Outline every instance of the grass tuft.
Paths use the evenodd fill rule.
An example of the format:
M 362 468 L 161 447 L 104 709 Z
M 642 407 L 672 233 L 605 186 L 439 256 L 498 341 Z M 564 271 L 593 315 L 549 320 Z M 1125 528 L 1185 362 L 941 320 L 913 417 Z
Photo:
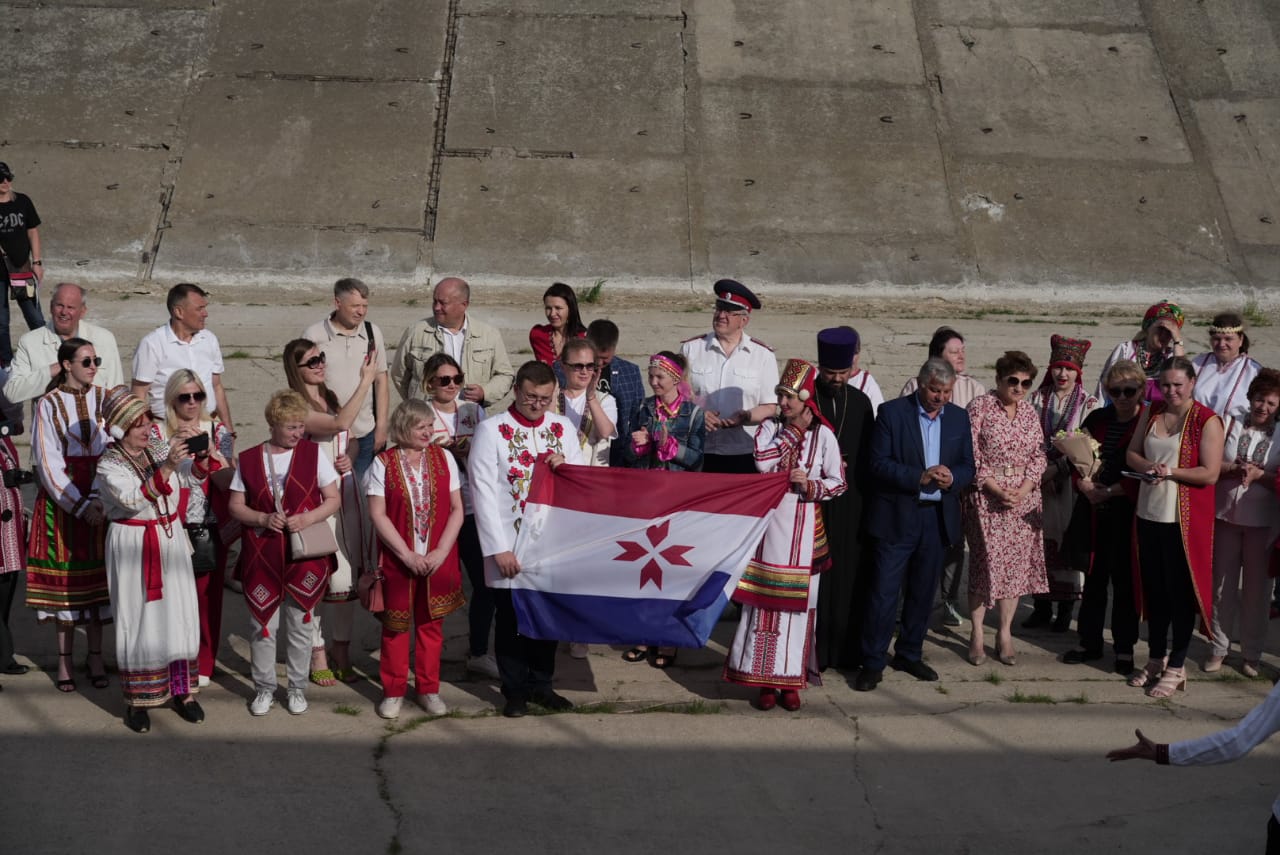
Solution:
M 354 717 L 360 715 L 361 711 L 359 708 L 349 704 L 338 704 L 333 707 L 333 712 L 337 714 L 350 716 Z
M 249 352 L 242 350 L 236 350 L 226 355 L 225 354 L 224 359 L 248 359 L 253 358 Z
M 607 280 L 603 278 L 599 278 L 585 293 L 579 294 L 578 300 L 581 303 L 595 304 L 601 301 L 604 286 Z
M 994 670 L 989 672 L 985 680 L 993 685 L 999 686 L 1004 680 L 1001 674 Z
M 1007 699 L 1010 703 L 1053 704 L 1058 703 L 1054 698 L 1046 694 L 1041 693 L 1031 694 L 1025 694 L 1020 689 L 1016 689 Z
M 1271 326 L 1271 319 L 1266 313 L 1262 311 L 1256 299 L 1250 298 L 1245 304 L 1242 311 L 1242 316 L 1245 321 L 1252 326 L 1257 327 Z
M 942 685 L 935 686 L 935 691 L 940 694 L 945 695 L 949 695 L 949 689 Z

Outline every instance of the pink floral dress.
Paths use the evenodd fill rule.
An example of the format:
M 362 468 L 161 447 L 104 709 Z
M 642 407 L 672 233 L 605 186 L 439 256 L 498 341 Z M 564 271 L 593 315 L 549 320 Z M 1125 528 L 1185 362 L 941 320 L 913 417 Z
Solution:
M 1030 401 L 1019 402 L 1012 420 L 993 391 L 975 398 L 968 406 L 977 474 L 974 484 L 980 488 L 969 494 L 963 506 L 964 528 L 970 551 L 969 595 L 981 598 L 989 609 L 999 600 L 1049 592 L 1044 556 L 1042 508 L 1040 480 L 1046 468 L 1043 433 L 1037 413 Z M 1036 485 L 1016 507 L 1006 508 L 980 486 L 991 479 L 1007 492 L 1016 489 L 1026 478 Z

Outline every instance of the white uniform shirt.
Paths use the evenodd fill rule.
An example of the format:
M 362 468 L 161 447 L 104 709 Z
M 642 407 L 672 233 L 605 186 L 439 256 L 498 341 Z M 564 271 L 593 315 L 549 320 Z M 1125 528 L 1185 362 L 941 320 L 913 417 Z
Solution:
M 334 325 L 330 317 L 314 324 L 303 331 L 302 337 L 315 342 L 326 357 L 325 385 L 332 391 L 342 405 L 349 401 L 359 386 L 361 370 L 370 346 L 364 321 L 352 333 L 345 332 Z M 375 390 L 371 386 L 350 429 L 352 437 L 359 439 L 372 432 L 376 427 L 374 407 Z M 385 340 L 377 324 L 371 324 L 378 375 L 386 374 L 388 370 Z
M 132 379 L 141 383 L 149 383 L 148 401 L 152 414 L 159 418 L 165 418 L 164 390 L 169 377 L 176 371 L 184 368 L 192 370 L 200 379 L 207 393 L 206 407 L 209 412 L 215 412 L 217 405 L 212 378 L 224 372 L 223 359 L 218 338 L 208 329 L 198 331 L 189 342 L 181 342 L 169 323 L 165 323 L 142 338 L 134 355 L 132 367 Z
M 568 464 L 585 464 L 574 426 L 566 418 L 546 412 L 535 427 L 523 426 L 509 410 L 487 418 L 476 426 L 468 462 L 468 473 L 474 507 L 474 514 L 482 550 L 486 557 L 513 550 L 529 488 L 533 465 L 537 456 L 545 452 L 562 453 Z
M 16 403 L 37 398 L 43 395 L 52 377 L 49 367 L 57 362 L 57 353 L 62 341 L 50 324 L 24 333 L 18 341 L 8 378 L 3 385 L 4 396 Z M 74 336 L 91 342 L 102 362 L 94 379 L 94 385 L 109 389 L 126 383 L 115 337 L 107 330 L 82 320 L 79 324 Z
M 738 345 L 727 356 L 721 348 L 713 332 L 683 342 L 682 351 L 688 362 L 687 378 L 697 403 L 704 409 L 714 411 L 726 418 L 742 410 L 747 410 L 776 399 L 775 388 L 779 381 L 779 370 L 773 351 L 744 332 Z M 755 426 L 707 431 L 704 450 L 708 454 L 731 455 L 753 454 Z

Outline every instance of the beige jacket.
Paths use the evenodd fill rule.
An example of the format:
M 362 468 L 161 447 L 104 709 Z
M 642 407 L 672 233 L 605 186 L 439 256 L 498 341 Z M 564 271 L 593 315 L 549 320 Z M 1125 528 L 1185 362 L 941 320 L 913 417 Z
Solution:
M 501 335 L 496 328 L 472 318 L 468 314 L 464 323 L 465 335 L 462 351 L 462 370 L 467 384 L 479 384 L 485 389 L 485 406 L 494 404 L 506 396 L 512 387 L 514 375 Z M 444 334 L 433 317 L 420 321 L 409 327 L 401 338 L 390 367 L 390 372 L 393 383 L 403 399 L 425 397 L 422 391 L 423 369 L 426 362 L 431 356 L 444 351 Z

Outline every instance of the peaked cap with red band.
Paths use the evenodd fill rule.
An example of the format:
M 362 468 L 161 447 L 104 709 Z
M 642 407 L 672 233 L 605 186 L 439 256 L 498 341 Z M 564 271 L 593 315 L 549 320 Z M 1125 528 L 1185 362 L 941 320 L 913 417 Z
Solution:
M 713 287 L 717 300 L 716 307 L 726 309 L 730 311 L 749 311 L 761 308 L 761 303 L 754 293 L 737 281 L 730 279 L 721 279 L 715 283 Z

